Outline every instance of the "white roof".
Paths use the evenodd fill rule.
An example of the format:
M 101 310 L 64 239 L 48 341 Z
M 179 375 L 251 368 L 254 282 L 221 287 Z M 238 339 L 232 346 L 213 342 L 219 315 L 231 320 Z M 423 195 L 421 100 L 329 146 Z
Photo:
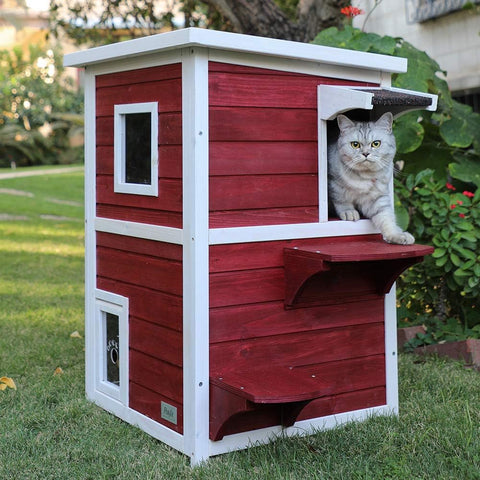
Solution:
M 68 67 L 85 67 L 91 65 L 123 59 L 134 56 L 154 54 L 175 49 L 195 46 L 230 51 L 286 58 L 327 64 L 362 68 L 394 73 L 407 72 L 407 60 L 403 58 L 323 46 L 305 43 L 246 35 L 196 28 L 188 28 L 94 48 L 66 55 L 64 59 L 64 65 Z

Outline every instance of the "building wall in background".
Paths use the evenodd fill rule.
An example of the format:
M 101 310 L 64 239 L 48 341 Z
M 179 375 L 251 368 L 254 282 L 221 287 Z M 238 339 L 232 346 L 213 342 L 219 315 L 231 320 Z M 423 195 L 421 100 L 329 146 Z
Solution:
M 470 96 L 480 93 L 480 5 L 468 10 L 454 11 L 422 22 L 414 23 L 414 17 L 419 15 L 422 9 L 433 5 L 445 9 L 456 3 L 461 4 L 461 0 L 456 2 L 452 0 L 436 0 L 429 2 L 422 0 L 383 0 L 373 12 L 365 26 L 365 31 L 396 37 L 402 37 L 419 49 L 425 51 L 438 62 L 441 68 L 447 71 L 447 80 L 453 93 L 458 96 Z M 376 0 L 357 0 L 354 4 L 367 12 L 372 10 Z M 366 15 L 362 15 L 355 18 L 354 25 L 362 28 Z

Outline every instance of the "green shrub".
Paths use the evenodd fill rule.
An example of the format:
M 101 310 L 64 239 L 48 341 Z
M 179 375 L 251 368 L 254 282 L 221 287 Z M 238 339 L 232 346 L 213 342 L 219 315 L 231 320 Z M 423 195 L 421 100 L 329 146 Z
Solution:
M 63 75 L 62 58 L 59 52 L 52 49 L 30 46 L 27 53 L 18 46 L 11 51 L 3 50 L 0 54 L 0 167 L 10 166 L 13 161 L 17 166 L 43 164 L 65 163 L 70 156 L 70 139 L 83 129 L 83 95 L 74 88 L 70 79 Z
M 434 245 L 435 252 L 403 275 L 398 284 L 398 314 L 400 325 L 424 324 L 427 328 L 426 334 L 417 339 L 417 343 L 431 343 L 454 338 L 480 337 L 480 180 L 480 116 L 469 107 L 453 100 L 440 66 L 424 52 L 402 39 L 367 33 L 348 25 L 342 29 L 330 28 L 322 31 L 313 43 L 408 58 L 408 72 L 391 76 L 394 87 L 439 95 L 437 112 L 416 111 L 405 114 L 396 120 L 394 130 L 397 142 L 397 158 L 405 166 L 396 181 L 396 211 L 399 222 L 415 236 L 417 242 Z
M 425 324 L 434 341 L 458 338 L 478 337 L 480 333 L 480 247 L 480 189 L 474 193 L 466 189 L 463 183 L 458 183 L 458 189 L 450 183 L 436 179 L 432 170 L 425 170 L 417 174 L 411 174 L 396 180 L 396 208 L 403 213 L 402 217 L 409 220 L 408 230 L 415 236 L 418 243 L 432 244 L 435 248 L 434 254 L 426 257 L 423 263 L 416 266 L 405 273 L 399 282 L 398 311 L 400 321 L 406 324 Z

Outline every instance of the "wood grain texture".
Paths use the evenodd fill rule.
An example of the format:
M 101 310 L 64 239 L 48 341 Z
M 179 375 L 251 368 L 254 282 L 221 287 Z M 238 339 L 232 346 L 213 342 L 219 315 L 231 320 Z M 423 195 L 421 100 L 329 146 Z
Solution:
M 209 223 L 209 228 L 225 228 L 266 225 L 282 225 L 304 223 L 318 223 L 318 207 L 284 207 L 282 208 L 274 208 L 266 209 L 262 208 L 236 211 L 224 211 L 210 212 Z
M 244 210 L 260 208 L 296 207 L 315 206 L 318 202 L 318 184 L 316 175 L 287 175 L 259 175 L 210 177 L 209 195 L 210 199 L 210 207 L 211 211 L 228 210 Z
M 380 299 L 359 302 L 352 308 L 351 304 L 347 303 L 294 310 L 285 310 L 283 301 L 279 301 L 259 304 L 214 308 L 210 310 L 210 340 L 211 344 L 237 340 L 241 341 L 249 339 L 303 332 L 318 331 L 322 329 L 337 328 L 343 328 L 354 325 L 364 325 L 383 321 L 384 311 L 384 301 Z
M 385 295 L 398 277 L 406 268 L 422 260 L 424 255 L 433 252 L 433 248 L 429 246 L 415 245 L 404 246 L 387 244 L 380 235 L 376 235 L 338 243 L 334 241 L 321 245 L 296 248 L 286 248 L 284 253 L 286 286 L 285 302 L 288 307 L 295 307 L 335 301 L 342 302 L 344 297 L 351 299 L 365 298 L 366 296 Z
M 322 417 L 335 414 L 386 405 L 386 388 L 382 386 L 336 395 L 324 397 L 316 399 L 309 403 L 301 412 L 297 417 L 297 421 Z
M 126 84 L 118 86 L 110 86 L 107 88 L 97 88 L 97 108 L 96 112 L 97 116 L 113 116 L 114 112 L 114 106 L 123 103 L 133 103 L 158 102 L 158 111 L 162 113 L 169 112 L 181 112 L 182 102 L 182 85 L 180 79 L 169 79 L 169 80 L 145 82 L 138 84 Z
M 108 74 L 100 75 L 96 77 L 96 88 L 101 88 L 122 85 L 138 84 L 144 82 L 149 82 L 167 80 L 175 78 L 180 79 L 182 74 L 182 67 L 181 63 L 175 63 L 173 64 L 125 71 Z
M 212 402 L 211 407 L 211 438 L 220 439 L 224 435 L 274 425 L 289 425 L 296 420 L 318 417 L 382 405 L 386 403 L 384 300 L 383 295 L 369 296 L 369 287 L 355 299 L 347 298 L 342 281 L 333 282 L 329 290 L 312 289 L 311 295 L 326 295 L 328 304 L 308 306 L 294 310 L 285 310 L 282 300 L 277 299 L 285 285 L 283 249 L 296 247 L 314 251 L 332 243 L 348 249 L 358 237 L 348 237 L 248 243 L 232 245 L 216 245 L 210 247 L 210 359 Z M 332 292 L 337 295 L 332 301 Z
M 158 149 L 158 158 L 159 163 L 158 168 L 159 178 L 167 179 L 169 178 L 178 179 L 182 178 L 182 145 L 160 145 Z M 114 171 L 114 150 L 113 146 L 99 146 L 96 150 L 96 167 L 97 175 L 113 175 Z
M 339 84 L 363 85 L 359 83 L 310 75 L 214 62 L 209 62 L 210 182 L 210 228 L 244 226 L 305 223 L 318 221 L 317 98 L 317 85 L 322 84 Z
M 170 243 L 124 236 L 102 232 L 97 232 L 96 236 L 97 246 L 105 247 L 126 252 L 134 253 L 181 262 L 183 257 L 182 246 Z
M 283 249 L 285 247 L 320 245 L 324 242 L 333 242 L 328 238 L 324 239 L 266 242 L 257 242 L 233 245 L 219 245 L 210 247 L 210 304 L 211 308 L 218 307 L 275 301 L 285 298 L 285 283 Z M 322 285 L 325 289 L 328 301 L 333 294 L 342 299 L 336 299 L 329 303 L 344 303 L 346 297 L 342 292 L 344 276 L 340 276 L 333 284 Z M 346 244 L 356 237 L 338 237 L 334 240 Z M 360 288 L 361 292 L 371 292 L 374 286 L 368 284 Z M 312 287 L 312 290 L 305 293 L 311 296 L 323 291 Z M 346 276 L 355 284 L 355 278 Z
M 308 141 L 316 142 L 317 138 L 317 115 L 314 109 L 283 109 L 273 110 L 268 108 L 234 107 L 215 107 L 210 109 L 209 117 L 210 127 L 210 141 L 232 141 L 285 141 L 289 142 Z
M 137 254 L 118 251 L 102 247 L 97 247 L 97 275 L 127 284 L 138 285 L 166 293 L 181 296 L 183 292 L 182 287 L 183 283 L 182 278 L 182 263 L 160 258 L 149 257 Z
M 97 277 L 97 284 L 98 288 L 124 296 L 129 298 L 129 310 L 131 316 L 153 323 L 160 325 L 178 332 L 182 332 L 183 310 L 183 306 L 182 297 L 157 291 L 152 289 L 136 285 L 128 284 L 102 277 Z
M 159 134 L 158 136 L 160 145 L 182 145 L 182 117 L 181 113 L 166 113 L 164 114 L 159 114 Z M 114 118 L 109 116 L 110 117 L 97 117 L 96 122 L 96 146 L 114 146 Z
M 182 369 L 176 366 L 130 349 L 129 364 L 130 381 L 149 389 L 179 404 L 183 404 L 183 380 Z
M 181 212 L 182 208 L 182 79 L 182 68 L 181 63 L 96 76 L 96 113 L 97 215 L 101 217 L 176 227 L 182 226 Z M 158 169 L 159 197 L 151 197 L 139 195 L 115 194 L 113 190 L 114 134 L 114 105 L 157 101 L 159 113 L 158 151 L 159 155 Z
M 139 352 L 142 352 L 152 357 L 172 364 L 179 367 L 183 366 L 183 338 L 181 333 L 161 326 L 157 324 L 138 319 L 130 315 L 129 326 L 129 340 L 130 348 Z M 157 313 L 160 317 L 161 312 Z
M 278 368 L 258 367 L 251 367 L 247 370 L 236 370 L 223 375 L 210 377 L 212 384 L 217 386 L 257 404 L 273 404 L 306 401 L 321 397 L 360 390 L 368 388 L 385 386 L 385 360 L 383 355 L 344 360 L 330 363 L 291 369 L 287 367 Z
M 183 434 L 183 406 L 182 404 L 139 385 L 133 381 L 131 381 L 129 387 L 129 407 L 143 414 L 161 424 L 179 433 Z M 177 409 L 177 423 L 176 425 L 166 420 L 161 417 L 161 401 L 168 403 Z
M 387 243 L 382 240 L 381 236 L 371 236 L 352 238 L 347 242 L 338 242 L 331 239 L 318 245 L 311 245 L 303 248 L 290 251 L 291 255 L 303 255 L 313 259 L 317 258 L 321 260 L 333 263 L 350 262 L 363 262 L 381 260 L 392 260 L 422 256 L 433 253 L 434 248 L 430 246 L 420 245 L 416 244 L 412 245 L 396 245 Z
M 226 142 L 211 142 L 209 154 L 210 165 L 210 175 L 215 176 L 238 175 L 266 175 L 289 174 L 316 174 L 318 169 L 317 154 L 317 146 L 315 142 L 246 142 Z
M 179 213 L 182 213 L 182 183 L 180 179 L 159 179 L 158 197 L 139 195 L 128 195 L 114 192 L 113 176 L 106 175 L 104 176 L 97 176 L 97 203 L 101 204 L 150 209 L 156 209 Z
M 234 371 L 246 371 L 253 368 L 275 370 L 276 367 L 289 368 L 343 360 L 355 357 L 361 357 L 384 353 L 384 327 L 383 323 L 378 323 L 347 326 L 340 328 L 314 330 L 233 341 L 224 343 L 211 345 L 210 356 L 212 365 L 211 370 L 212 375 L 226 377 Z
M 269 268 L 271 269 L 254 270 L 234 272 L 229 272 L 214 274 L 210 276 L 210 308 L 225 306 L 234 304 L 237 305 L 263 302 L 279 300 L 284 298 L 284 277 L 283 268 Z
M 96 211 L 98 217 L 129 221 L 178 228 L 182 228 L 183 222 L 181 213 L 152 209 L 146 209 L 131 207 L 124 207 L 116 205 L 110 205 L 98 204 Z

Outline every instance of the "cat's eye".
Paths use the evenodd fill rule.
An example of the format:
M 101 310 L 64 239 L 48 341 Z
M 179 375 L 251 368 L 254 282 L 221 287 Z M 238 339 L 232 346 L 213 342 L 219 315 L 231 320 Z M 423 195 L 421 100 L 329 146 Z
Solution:
M 376 140 L 371 143 L 371 147 L 376 148 L 377 148 L 381 145 L 381 141 L 380 140 Z
M 352 148 L 357 149 L 361 148 L 360 147 L 360 143 L 356 141 L 353 141 L 349 144 L 351 144 Z

